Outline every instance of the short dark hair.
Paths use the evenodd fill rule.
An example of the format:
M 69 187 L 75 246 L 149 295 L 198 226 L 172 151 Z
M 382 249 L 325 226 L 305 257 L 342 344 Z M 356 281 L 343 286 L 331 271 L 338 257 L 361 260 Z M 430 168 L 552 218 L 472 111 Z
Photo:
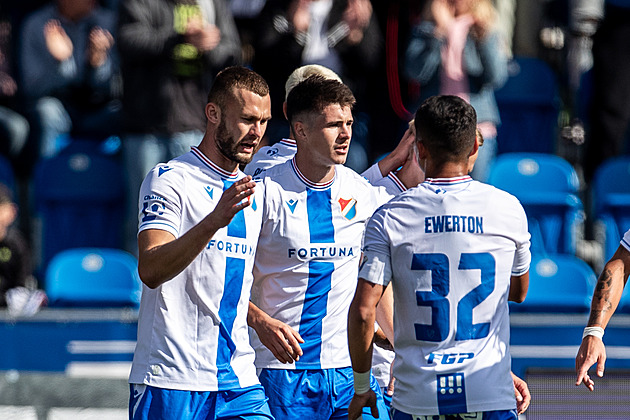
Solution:
M 435 161 L 439 163 L 450 161 L 460 161 L 467 158 L 475 141 L 477 120 L 476 112 L 472 106 L 464 100 L 456 96 L 444 95 L 440 96 L 433 96 L 425 100 L 420 106 L 415 115 L 416 138 L 423 143 Z
M 338 104 L 343 107 L 349 106 L 352 110 L 356 100 L 351 90 L 344 84 L 338 80 L 330 79 L 318 75 L 314 75 L 301 82 L 292 89 L 287 98 L 287 119 L 291 123 L 294 117 L 305 112 L 321 112 L 327 106 L 334 104 Z
M 269 95 L 269 87 L 264 78 L 257 73 L 245 67 L 239 66 L 232 66 L 224 69 L 218 73 L 215 79 L 208 95 L 208 103 L 212 102 L 217 104 L 223 108 L 229 96 L 234 97 L 234 93 L 233 89 L 244 89 L 263 97 Z

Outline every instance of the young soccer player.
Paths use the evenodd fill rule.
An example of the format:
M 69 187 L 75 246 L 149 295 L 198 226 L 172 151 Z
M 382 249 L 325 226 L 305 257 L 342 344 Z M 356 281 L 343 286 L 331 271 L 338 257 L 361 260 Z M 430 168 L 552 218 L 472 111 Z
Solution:
M 493 187 L 472 180 L 468 174 L 470 165 L 469 158 L 477 152 L 478 145 L 475 134 L 476 116 L 474 109 L 462 99 L 452 96 L 436 96 L 426 100 L 415 114 L 416 140 L 420 165 L 426 174 L 426 180 L 419 186 L 399 195 L 376 212 L 367 225 L 364 242 L 364 255 L 357 288 L 349 313 L 348 324 L 349 342 L 354 378 L 355 395 L 349 410 L 349 419 L 358 419 L 363 407 L 369 406 L 376 415 L 375 396 L 369 385 L 375 307 L 386 286 L 391 282 L 394 295 L 395 358 L 393 371 L 396 381 L 392 404 L 393 420 L 434 418 L 430 416 L 465 414 L 472 418 L 497 419 L 517 419 L 513 382 L 510 373 L 508 300 L 520 302 L 525 298 L 529 280 L 530 245 L 525 212 L 516 198 Z
M 379 205 L 387 201 L 391 196 L 371 185 L 361 176 L 344 166 L 352 131 L 354 96 L 348 87 L 338 81 L 312 76 L 293 88 L 287 100 L 287 115 L 297 142 L 297 153 L 291 160 L 264 171 L 258 185 L 263 193 L 262 207 L 263 222 L 254 269 L 254 286 L 248 321 L 257 333 L 252 339 L 256 354 L 256 365 L 261 371 L 259 377 L 266 391 L 272 413 L 278 419 L 310 418 L 315 419 L 346 418 L 353 391 L 346 330 L 348 309 L 356 283 L 362 236 L 365 222 Z M 378 391 L 378 383 L 372 378 L 371 386 Z M 383 404 L 382 418 L 388 418 Z
M 252 269 L 262 216 L 251 178 L 238 170 L 238 165 L 249 162 L 270 118 L 270 98 L 267 84 L 257 73 L 242 67 L 229 67 L 218 74 L 210 91 L 205 109 L 207 120 L 206 133 L 197 148 L 165 164 L 157 165 L 146 177 L 140 193 L 139 260 L 138 269 L 143 285 L 138 325 L 138 338 L 129 381 L 131 385 L 130 419 L 219 419 L 246 418 L 254 420 L 272 419 L 263 389 L 259 383 L 254 364 L 254 351 L 250 345 L 246 320 L 252 281 Z

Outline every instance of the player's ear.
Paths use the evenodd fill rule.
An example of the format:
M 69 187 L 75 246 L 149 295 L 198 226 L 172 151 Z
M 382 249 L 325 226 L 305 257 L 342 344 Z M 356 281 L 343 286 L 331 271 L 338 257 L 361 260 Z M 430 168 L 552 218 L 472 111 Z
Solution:
M 307 138 L 306 127 L 304 122 L 299 120 L 293 123 L 293 131 L 296 137 L 296 140 L 304 140 Z
M 205 110 L 205 114 L 208 121 L 214 124 L 219 124 L 219 123 L 221 119 L 221 110 L 217 103 L 211 102 L 210 102 L 206 104 Z
M 480 138 L 476 136 L 470 153 L 469 152 L 469 157 L 471 157 L 475 155 L 478 151 L 480 146 L 479 139 Z

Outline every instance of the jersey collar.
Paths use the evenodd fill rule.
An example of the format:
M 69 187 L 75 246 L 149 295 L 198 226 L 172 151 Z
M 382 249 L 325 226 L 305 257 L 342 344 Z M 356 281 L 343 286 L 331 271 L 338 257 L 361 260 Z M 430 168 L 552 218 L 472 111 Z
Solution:
M 447 191 L 454 191 L 463 189 L 467 187 L 473 180 L 469 175 L 450 178 L 426 178 L 422 185 L 431 190 L 437 193 L 443 193 Z
M 238 169 L 233 172 L 229 172 L 220 167 L 213 162 L 200 151 L 197 147 L 193 146 L 190 151 L 209 169 L 223 178 L 232 180 L 238 178 Z
M 331 180 L 325 183 L 315 183 L 309 180 L 302 174 L 298 168 L 294 157 L 291 160 L 291 165 L 295 173 L 300 180 L 309 188 L 316 190 L 324 190 L 329 188 L 334 183 L 336 179 L 337 172 L 335 169 L 335 174 Z
M 279 141 L 280 144 L 290 147 L 297 148 L 297 144 L 296 141 L 297 140 L 284 138 Z

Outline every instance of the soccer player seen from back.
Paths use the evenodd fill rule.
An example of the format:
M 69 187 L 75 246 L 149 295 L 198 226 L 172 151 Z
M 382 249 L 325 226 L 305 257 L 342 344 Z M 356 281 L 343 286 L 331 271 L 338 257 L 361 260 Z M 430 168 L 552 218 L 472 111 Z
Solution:
M 261 370 L 259 377 L 269 399 L 270 408 L 276 419 L 347 419 L 347 409 L 353 394 L 352 379 L 346 329 L 348 308 L 356 286 L 362 237 L 366 221 L 377 207 L 392 197 L 382 188 L 376 188 L 354 171 L 344 166 L 352 133 L 354 96 L 347 86 L 338 81 L 312 75 L 292 89 L 287 100 L 287 114 L 297 145 L 297 153 L 292 159 L 263 171 L 256 187 L 262 190 L 263 225 L 257 248 L 249 323 L 257 333 L 251 339 L 256 352 L 256 366 Z M 388 418 L 377 381 L 371 377 L 371 387 L 379 393 L 379 403 L 383 410 L 380 418 Z
M 469 104 L 456 96 L 437 96 L 426 99 L 415 114 L 417 156 L 427 178 L 420 185 L 397 196 L 377 210 L 367 224 L 364 241 L 364 253 L 356 292 L 349 311 L 348 330 L 354 380 L 355 394 L 349 410 L 350 420 L 358 418 L 366 405 L 376 414 L 376 398 L 370 387 L 370 369 L 375 308 L 385 288 L 391 283 L 394 296 L 394 347 L 396 355 L 393 371 L 396 380 L 392 404 L 393 420 L 427 419 L 437 415 L 468 414 L 463 418 L 506 419 L 515 420 L 524 407 L 516 404 L 510 368 L 508 300 L 520 302 L 525 298 L 529 284 L 530 240 L 525 212 L 516 198 L 505 192 L 471 179 L 469 175 L 470 159 L 477 152 L 478 144 L 475 134 L 476 114 Z
M 147 176 L 141 188 L 139 203 L 139 272 L 143 285 L 138 324 L 138 338 L 129 381 L 131 389 L 129 419 L 226 419 L 245 418 L 254 420 L 273 419 L 254 367 L 254 351 L 250 345 L 246 318 L 250 296 L 254 258 L 263 213 L 252 180 L 238 169 L 239 165 L 248 163 L 265 131 L 270 116 L 270 99 L 268 85 L 257 73 L 242 67 L 229 67 L 218 74 L 210 91 L 205 111 L 207 120 L 206 131 L 200 144 L 189 152 L 164 164 L 157 165 Z

